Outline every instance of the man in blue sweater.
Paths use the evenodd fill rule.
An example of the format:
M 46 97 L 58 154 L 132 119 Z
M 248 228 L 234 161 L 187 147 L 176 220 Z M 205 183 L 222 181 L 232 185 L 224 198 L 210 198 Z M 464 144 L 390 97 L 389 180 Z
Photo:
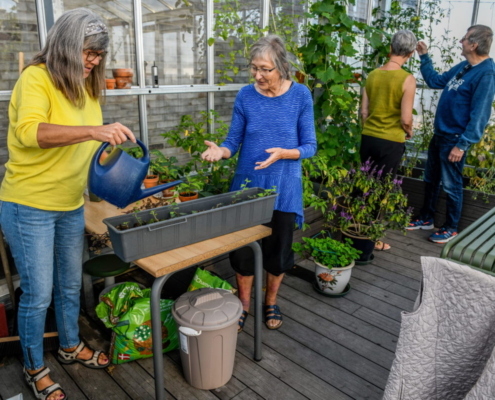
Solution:
M 441 183 L 447 196 L 447 209 L 445 222 L 440 230 L 429 237 L 430 242 L 445 243 L 451 240 L 457 235 L 458 225 L 462 210 L 463 192 L 462 172 L 468 150 L 470 146 L 479 142 L 490 117 L 495 94 L 495 63 L 489 56 L 493 35 L 492 29 L 482 25 L 476 25 L 469 28 L 465 36 L 461 40 L 462 54 L 467 59 L 443 74 L 438 74 L 434 69 L 430 58 L 427 53 L 427 45 L 423 42 L 419 42 L 416 49 L 421 59 L 421 73 L 428 86 L 434 89 L 443 89 L 437 108 L 434 125 L 434 134 L 429 146 L 424 180 L 426 184 L 424 202 L 420 213 L 409 225 L 408 230 L 425 229 L 433 229 L 435 211 Z

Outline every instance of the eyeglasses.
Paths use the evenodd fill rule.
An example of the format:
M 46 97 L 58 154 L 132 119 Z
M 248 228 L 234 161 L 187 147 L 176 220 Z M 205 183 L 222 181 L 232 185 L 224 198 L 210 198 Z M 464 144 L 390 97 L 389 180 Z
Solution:
M 459 72 L 455 75 L 456 80 L 460 80 L 465 74 L 467 72 L 472 68 L 472 65 L 470 64 L 466 64 L 464 68 Z
M 84 53 L 86 56 L 86 61 L 90 62 L 95 60 L 98 56 L 99 57 L 101 61 L 106 55 L 107 53 L 106 51 L 100 52 L 88 51 L 84 51 Z
M 275 67 L 271 69 L 262 68 L 258 68 L 252 65 L 250 66 L 251 72 L 254 76 L 255 75 L 259 72 L 261 76 L 265 76 L 272 72 L 272 71 L 277 68 Z
M 465 40 L 469 40 L 469 37 L 465 36 L 461 38 L 460 41 L 460 42 L 464 42 Z

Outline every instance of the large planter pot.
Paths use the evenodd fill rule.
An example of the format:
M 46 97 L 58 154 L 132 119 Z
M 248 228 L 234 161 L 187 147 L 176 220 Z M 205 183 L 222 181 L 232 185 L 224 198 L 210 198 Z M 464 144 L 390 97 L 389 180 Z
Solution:
M 352 243 L 352 247 L 353 247 L 357 250 L 361 251 L 362 253 L 359 259 L 355 260 L 357 264 L 366 264 L 371 263 L 374 257 L 373 253 L 375 242 L 367 238 L 354 236 L 346 232 L 342 232 L 342 235 L 346 238 L 350 239 Z
M 114 253 L 127 262 L 132 261 L 177 248 L 269 222 L 272 218 L 274 205 L 277 194 L 259 197 L 266 190 L 258 188 L 251 188 L 243 191 L 232 192 L 153 209 L 140 211 L 135 214 L 120 215 L 102 220 L 107 225 Z M 142 221 L 143 225 L 134 227 L 135 221 Z M 121 229 L 124 224 L 129 229 Z
M 355 265 L 354 261 L 349 265 L 345 267 L 337 268 L 339 267 L 334 267 L 330 269 L 323 265 L 315 261 L 315 275 L 318 286 L 321 292 L 334 295 L 342 293 L 347 286 L 351 277 L 352 269 Z

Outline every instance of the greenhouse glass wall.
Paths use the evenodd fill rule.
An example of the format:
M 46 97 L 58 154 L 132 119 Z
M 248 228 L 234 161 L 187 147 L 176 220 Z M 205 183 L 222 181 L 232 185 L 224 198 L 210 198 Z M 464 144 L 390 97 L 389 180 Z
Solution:
M 2 49 L 0 53 L 0 119 L 0 179 L 4 173 L 4 165 L 7 160 L 6 135 L 8 123 L 8 103 L 11 91 L 23 66 L 43 45 L 47 31 L 56 19 L 65 11 L 79 7 L 87 7 L 102 16 L 107 22 L 111 38 L 107 66 L 109 79 L 113 68 L 133 68 L 135 72 L 132 89 L 107 91 L 107 100 L 103 107 L 105 123 L 119 122 L 129 127 L 152 148 L 161 150 L 166 155 L 176 155 L 180 160 L 188 156 L 175 149 L 169 148 L 160 134 L 177 125 L 183 114 L 198 115 L 200 111 L 213 109 L 219 113 L 218 118 L 228 123 L 237 90 L 249 82 L 245 58 L 239 56 L 230 67 L 239 69 L 238 74 L 230 74 L 230 80 L 225 80 L 222 73 L 225 60 L 231 52 L 242 48 L 242 44 L 235 35 L 208 45 L 208 38 L 218 38 L 218 32 L 214 31 L 215 24 L 229 2 L 236 5 L 237 18 L 249 29 L 256 25 L 262 29 L 269 26 L 272 16 L 283 14 L 292 18 L 296 28 L 304 22 L 304 15 L 311 3 L 298 0 L 253 0 L 238 2 L 231 0 L 115 0 L 109 1 L 74 0 L 0 0 L 0 37 Z M 441 0 L 441 5 L 446 11 L 445 23 L 435 27 L 437 35 L 445 35 L 452 40 L 462 37 L 467 27 L 476 22 L 492 25 L 494 16 L 494 1 L 455 1 Z M 371 9 L 379 6 L 385 9 L 390 6 L 390 0 L 358 0 L 348 7 L 349 16 L 359 21 L 373 23 Z M 158 68 L 159 88 L 151 88 L 151 67 L 155 62 Z M 402 0 L 405 6 L 419 8 L 418 0 Z M 295 29 L 294 33 L 296 42 L 305 40 Z

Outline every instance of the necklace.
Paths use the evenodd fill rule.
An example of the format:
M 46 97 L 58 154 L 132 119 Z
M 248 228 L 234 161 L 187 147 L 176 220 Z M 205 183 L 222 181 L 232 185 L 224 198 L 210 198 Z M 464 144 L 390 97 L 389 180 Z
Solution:
M 402 67 L 403 66 L 399 63 L 395 61 L 391 60 L 388 61 L 396 64 L 400 66 L 398 67 Z

